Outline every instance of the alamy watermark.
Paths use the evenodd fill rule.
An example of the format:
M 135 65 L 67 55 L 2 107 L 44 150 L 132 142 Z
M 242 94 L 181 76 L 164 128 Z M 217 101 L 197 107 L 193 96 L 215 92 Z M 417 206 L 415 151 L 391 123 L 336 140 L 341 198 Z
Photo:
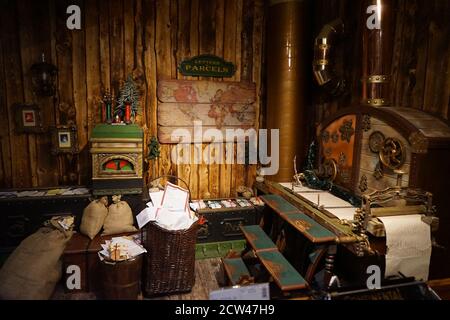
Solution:
M 68 275 L 66 279 L 66 288 L 70 290 L 80 290 L 81 288 L 81 270 L 79 266 L 77 265 L 69 265 L 66 270 L 66 274 Z
M 69 16 L 66 21 L 66 27 L 70 30 L 80 30 L 81 28 L 81 10 L 79 6 L 77 5 L 71 5 L 67 7 L 66 12 Z
M 66 269 L 67 278 L 66 279 L 66 288 L 69 290 L 81 290 L 81 268 L 77 265 L 69 265 Z M 370 290 L 381 289 L 381 268 L 377 265 L 369 265 L 366 270 L 366 272 L 369 276 L 366 281 L 366 287 Z
M 264 175 L 273 175 L 277 173 L 279 169 L 279 129 L 261 129 L 257 132 L 255 129 L 251 128 L 245 130 L 240 128 L 235 129 L 231 128 L 227 128 L 223 130 L 212 128 L 204 129 L 201 121 L 194 121 L 193 131 L 185 128 L 180 128 L 176 129 L 171 132 L 171 141 L 178 143 L 172 147 L 171 154 L 171 161 L 176 164 L 259 164 L 264 165 Z M 208 141 L 208 145 L 202 150 L 202 142 Z M 237 150 L 235 160 L 234 153 L 234 146 L 235 142 Z M 192 147 L 194 154 L 193 158 L 191 157 Z M 269 145 L 270 147 L 270 156 L 269 153 Z
M 380 289 L 381 289 L 381 270 L 379 266 L 377 265 L 369 265 L 366 270 L 366 272 L 369 276 L 366 281 L 366 285 L 369 290 Z

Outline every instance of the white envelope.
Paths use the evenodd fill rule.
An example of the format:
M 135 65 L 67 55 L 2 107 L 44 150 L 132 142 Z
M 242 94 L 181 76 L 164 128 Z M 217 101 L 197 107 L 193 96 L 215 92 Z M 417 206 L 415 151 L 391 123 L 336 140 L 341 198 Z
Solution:
M 140 229 L 145 226 L 148 222 L 157 220 L 156 219 L 156 214 L 157 208 L 155 207 L 147 207 L 139 213 L 136 217 L 139 229 Z

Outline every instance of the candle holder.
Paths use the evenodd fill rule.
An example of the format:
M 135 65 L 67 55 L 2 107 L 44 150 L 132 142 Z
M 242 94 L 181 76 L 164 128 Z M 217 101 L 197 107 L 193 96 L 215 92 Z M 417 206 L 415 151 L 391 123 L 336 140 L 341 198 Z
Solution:
M 112 98 L 109 92 L 107 91 L 104 96 L 103 99 L 101 114 L 102 114 L 102 122 L 105 123 L 111 124 L 113 121 L 112 102 Z

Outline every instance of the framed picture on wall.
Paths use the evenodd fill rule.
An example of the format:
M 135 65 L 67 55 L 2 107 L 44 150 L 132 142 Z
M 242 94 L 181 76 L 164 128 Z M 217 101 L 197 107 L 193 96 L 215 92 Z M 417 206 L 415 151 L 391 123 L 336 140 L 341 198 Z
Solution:
M 15 131 L 17 134 L 24 133 L 41 133 L 45 131 L 42 125 L 42 120 L 40 107 L 34 104 L 32 105 L 20 104 L 16 104 L 13 106 L 15 117 Z
M 70 125 L 64 126 L 56 126 L 51 129 L 52 135 L 52 154 L 57 155 L 55 154 L 67 153 L 74 154 L 78 153 L 77 133 L 77 129 L 75 125 Z

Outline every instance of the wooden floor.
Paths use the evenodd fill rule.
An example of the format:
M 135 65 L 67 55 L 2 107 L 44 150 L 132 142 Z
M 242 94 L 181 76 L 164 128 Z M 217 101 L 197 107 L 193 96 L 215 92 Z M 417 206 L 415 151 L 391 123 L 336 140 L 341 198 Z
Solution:
M 221 262 L 220 258 L 214 258 L 212 259 L 208 259 L 196 260 L 195 273 L 195 285 L 190 293 L 165 296 L 154 298 L 151 300 L 209 300 L 209 292 L 217 289 L 221 286 L 223 286 L 223 272 L 220 266 Z M 82 293 L 66 294 L 60 284 L 56 289 L 52 299 L 57 300 L 95 300 L 96 298 L 95 294 L 91 293 Z M 450 300 L 450 279 L 444 279 L 442 280 L 437 280 L 429 281 L 430 287 L 434 289 L 443 300 Z
M 223 274 L 220 266 L 221 262 L 220 258 L 208 259 L 196 260 L 195 271 L 195 284 L 190 293 L 182 294 L 176 294 L 168 296 L 163 296 L 152 299 L 154 300 L 208 300 L 210 291 L 215 290 L 219 288 L 219 283 L 222 283 L 223 279 Z M 69 294 L 65 293 L 61 285 L 55 289 L 52 299 L 55 300 L 95 300 L 96 298 L 95 294 L 91 293 L 79 293 Z
M 214 258 L 212 259 L 208 259 L 196 260 L 195 275 L 195 285 L 190 293 L 160 297 L 154 299 L 167 300 L 209 300 L 209 291 L 215 290 L 219 288 L 219 283 L 223 282 L 223 275 L 220 266 L 221 262 L 220 258 Z

